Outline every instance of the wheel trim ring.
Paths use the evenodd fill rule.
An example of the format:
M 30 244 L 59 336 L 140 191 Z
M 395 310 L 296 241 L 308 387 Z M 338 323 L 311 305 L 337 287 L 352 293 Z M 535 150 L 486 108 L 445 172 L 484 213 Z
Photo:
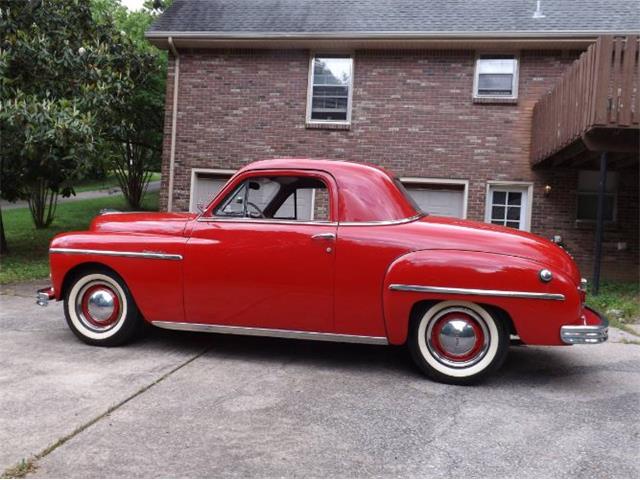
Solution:
M 93 331 L 100 332 L 105 332 L 115 327 L 121 318 L 122 310 L 121 306 L 122 304 L 119 293 L 107 283 L 100 281 L 87 283 L 78 294 L 76 304 L 76 314 L 85 327 Z M 104 320 L 100 320 L 93 317 L 90 312 L 88 302 L 92 293 L 99 289 L 107 290 L 113 296 L 114 308 L 110 316 Z
M 489 331 L 482 317 L 472 310 L 461 306 L 453 306 L 442 310 L 438 312 L 430 319 L 425 334 L 426 345 L 429 351 L 438 362 L 448 367 L 459 369 L 470 367 L 480 362 L 484 357 L 489 349 L 490 339 Z M 461 358 L 445 351 L 439 343 L 436 337 L 434 342 L 434 329 L 441 318 L 451 313 L 462 313 L 467 317 L 473 320 L 472 325 L 479 327 L 482 333 L 482 343 L 475 345 L 471 352 L 464 354 L 470 358 Z

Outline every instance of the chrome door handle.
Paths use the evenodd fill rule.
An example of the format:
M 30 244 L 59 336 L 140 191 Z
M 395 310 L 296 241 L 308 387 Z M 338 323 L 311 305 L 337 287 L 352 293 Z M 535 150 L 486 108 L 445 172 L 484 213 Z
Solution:
M 311 237 L 314 240 L 330 240 L 332 241 L 336 239 L 336 235 L 333 233 L 318 233 L 320 234 L 316 234 Z

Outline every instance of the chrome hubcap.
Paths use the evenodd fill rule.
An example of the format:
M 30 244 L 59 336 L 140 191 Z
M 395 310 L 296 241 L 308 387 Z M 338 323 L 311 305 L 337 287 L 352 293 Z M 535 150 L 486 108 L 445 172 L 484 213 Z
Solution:
M 76 298 L 76 313 L 81 322 L 88 328 L 94 331 L 105 331 L 115 326 L 122 316 L 122 309 L 123 303 L 118 292 L 113 287 L 103 282 L 99 281 L 89 283 L 81 289 Z
M 100 322 L 103 322 L 107 320 L 113 315 L 115 307 L 115 295 L 110 291 L 106 289 L 96 289 L 88 297 L 88 311 L 90 316 L 94 319 Z
M 444 309 L 433 316 L 429 322 L 426 332 L 426 344 L 431 354 L 442 364 L 450 367 L 461 368 L 472 366 L 480 361 L 488 351 L 490 336 L 487 326 L 483 318 L 475 310 L 458 306 Z
M 474 329 L 470 322 L 465 318 L 456 318 L 445 321 L 439 333 L 439 342 L 444 351 L 452 355 L 459 356 L 467 354 L 474 348 L 476 341 L 476 334 Z

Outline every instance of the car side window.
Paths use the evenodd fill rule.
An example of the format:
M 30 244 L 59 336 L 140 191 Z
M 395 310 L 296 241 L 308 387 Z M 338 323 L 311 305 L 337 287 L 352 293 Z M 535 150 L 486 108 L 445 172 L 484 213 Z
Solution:
M 281 187 L 278 182 L 266 177 L 257 177 L 245 181 L 227 198 L 222 202 L 221 206 L 216 209 L 215 216 L 224 216 L 254 218 L 265 218 L 264 212 L 266 208 L 278 193 Z
M 329 193 L 328 188 L 322 180 L 312 177 L 275 176 L 277 177 L 256 177 L 248 179 L 241 184 L 221 202 L 214 212 L 214 216 L 297 221 L 330 221 Z

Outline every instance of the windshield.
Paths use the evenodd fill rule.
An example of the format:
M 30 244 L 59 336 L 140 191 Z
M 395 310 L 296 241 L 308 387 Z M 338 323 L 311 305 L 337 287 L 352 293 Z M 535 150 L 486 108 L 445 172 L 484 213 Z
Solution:
M 394 178 L 394 183 L 403 195 L 407 201 L 415 210 L 418 214 L 427 215 L 428 213 L 423 211 L 406 189 L 398 177 Z

